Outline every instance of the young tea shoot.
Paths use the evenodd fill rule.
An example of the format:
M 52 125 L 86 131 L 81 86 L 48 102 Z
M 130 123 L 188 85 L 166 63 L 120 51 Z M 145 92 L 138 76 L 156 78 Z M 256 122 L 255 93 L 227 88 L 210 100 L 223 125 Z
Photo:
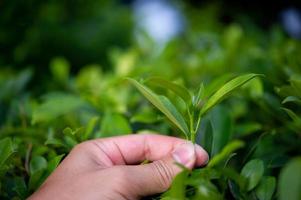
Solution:
M 192 93 L 185 87 L 176 83 L 157 77 L 152 77 L 146 80 L 142 83 L 132 78 L 127 78 L 127 80 L 141 92 L 144 97 L 148 100 L 159 110 L 184 134 L 186 139 L 195 143 L 197 133 L 202 119 L 213 107 L 219 103 L 235 90 L 256 77 L 260 76 L 262 75 L 250 73 L 236 77 L 227 82 L 229 75 L 223 76 L 215 81 L 206 88 L 202 83 L 196 93 Z M 158 86 L 171 91 L 185 102 L 185 109 L 183 114 L 179 110 L 167 96 L 156 93 L 148 87 L 147 88 L 146 84 Z

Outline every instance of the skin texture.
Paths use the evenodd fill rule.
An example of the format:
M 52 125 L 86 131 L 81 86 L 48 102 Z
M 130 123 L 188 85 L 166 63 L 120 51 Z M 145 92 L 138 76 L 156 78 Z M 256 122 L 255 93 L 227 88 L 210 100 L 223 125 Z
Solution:
M 177 138 L 152 134 L 139 134 L 133 135 L 92 140 L 77 145 L 35 193 L 28 199 L 33 200 L 42 199 L 46 200 L 51 199 L 70 199 L 74 200 L 79 199 L 92 200 L 96 199 L 111 200 L 131 200 L 140 199 L 141 197 L 163 192 L 167 190 L 171 184 L 172 180 L 181 170 L 175 163 L 178 162 L 190 169 L 205 165 L 208 160 L 208 155 L 199 145 L 194 145 L 190 142 Z M 145 160 L 154 161 L 148 164 L 140 165 Z

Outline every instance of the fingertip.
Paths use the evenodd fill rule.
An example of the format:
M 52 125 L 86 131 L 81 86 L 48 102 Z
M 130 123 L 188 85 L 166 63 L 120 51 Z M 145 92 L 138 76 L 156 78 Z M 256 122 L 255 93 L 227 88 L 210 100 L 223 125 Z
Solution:
M 204 166 L 208 163 L 209 159 L 209 155 L 208 154 L 200 145 L 196 144 L 195 144 L 196 160 L 195 166 L 198 167 Z

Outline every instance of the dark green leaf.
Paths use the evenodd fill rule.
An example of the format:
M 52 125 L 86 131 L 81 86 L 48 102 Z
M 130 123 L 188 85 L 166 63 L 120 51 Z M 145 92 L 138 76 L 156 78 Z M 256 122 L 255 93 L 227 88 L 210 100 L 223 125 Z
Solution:
M 275 190 L 276 185 L 276 181 L 275 177 L 267 176 L 269 177 L 263 177 L 259 184 L 256 188 L 255 193 L 256 191 L 256 195 L 259 200 L 271 200 L 274 192 Z
M 5 138 L 0 140 L 0 169 L 1 169 L 3 165 L 4 165 L 6 161 L 14 152 L 13 144 L 11 138 Z
M 261 179 L 263 175 L 264 171 L 264 166 L 263 161 L 258 159 L 255 159 L 250 161 L 242 168 L 241 175 L 245 178 L 247 179 L 247 183 L 246 190 L 249 191 L 253 189 L 257 186 Z

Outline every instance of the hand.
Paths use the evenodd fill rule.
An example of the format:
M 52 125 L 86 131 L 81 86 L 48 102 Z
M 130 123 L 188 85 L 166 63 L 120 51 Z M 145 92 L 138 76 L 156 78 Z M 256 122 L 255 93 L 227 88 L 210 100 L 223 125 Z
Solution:
M 208 158 L 208 154 L 198 145 L 193 145 L 192 143 L 182 139 L 165 136 L 149 134 L 138 134 L 134 135 L 107 138 L 88 141 L 77 145 L 43 184 L 29 199 L 33 200 L 37 199 L 41 199 L 45 200 L 50 199 L 90 199 L 117 200 L 140 199 L 141 197 L 163 192 L 168 189 L 174 176 L 180 172 L 181 168 L 174 163 L 178 162 L 190 169 L 207 164 Z M 139 164 L 146 159 L 154 162 L 147 164 Z

